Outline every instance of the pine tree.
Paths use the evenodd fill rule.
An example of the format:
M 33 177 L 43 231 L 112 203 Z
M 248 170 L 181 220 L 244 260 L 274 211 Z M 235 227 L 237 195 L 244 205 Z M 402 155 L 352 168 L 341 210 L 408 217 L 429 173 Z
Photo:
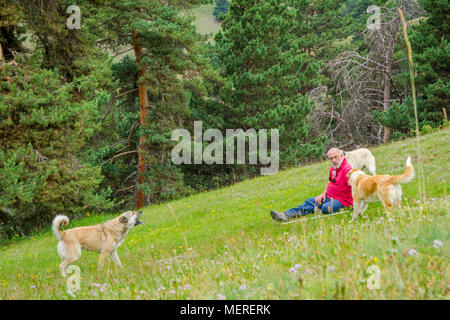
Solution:
M 107 199 L 108 194 L 97 191 L 103 178 L 100 169 L 91 166 L 78 156 L 88 140 L 97 129 L 98 114 L 94 113 L 105 96 L 99 95 L 91 100 L 80 100 L 74 93 L 77 87 L 86 94 L 87 88 L 74 83 L 64 84 L 64 77 L 56 71 L 41 68 L 37 56 L 31 59 L 25 58 L 16 60 L 17 65 L 9 65 L 3 64 L 0 68 L 0 90 L 2 97 L 0 101 L 0 181 L 0 237 L 9 237 L 15 233 L 26 234 L 48 224 L 53 216 L 59 213 L 79 215 L 87 211 L 103 211 L 113 208 Z M 85 85 L 92 88 L 94 76 L 91 81 L 85 78 Z
M 443 108 L 447 108 L 450 104 L 450 68 L 448 64 L 450 57 L 450 24 L 448 18 L 450 11 L 450 6 L 447 0 L 436 1 L 422 0 L 420 3 L 426 12 L 425 18 L 421 19 L 420 24 L 414 24 L 410 33 L 412 49 L 413 50 L 415 67 L 417 71 L 416 81 L 419 103 L 423 105 L 421 112 L 425 113 L 424 124 L 429 124 L 436 126 L 442 123 L 443 115 Z
M 90 211 L 105 211 L 113 209 L 113 204 L 107 200 L 109 193 L 107 188 L 101 190 L 100 185 L 103 179 L 101 170 L 89 161 L 89 140 L 99 132 L 100 108 L 107 102 L 108 94 L 104 91 L 111 83 L 110 60 L 99 52 L 86 29 L 78 32 L 67 30 L 65 7 L 60 1 L 49 0 L 40 2 L 18 1 L 8 9 L 15 10 L 15 19 L 10 21 L 7 27 L 15 29 L 13 34 L 20 35 L 24 30 L 28 33 L 33 50 L 25 49 L 24 37 L 16 37 L 17 44 L 5 51 L 5 56 L 0 55 L 0 136 L 1 152 L 0 175 L 5 177 L 0 185 L 0 222 L 0 236 L 10 236 L 15 233 L 26 234 L 48 224 L 55 214 L 63 213 L 75 216 Z M 14 42 L 2 39 L 1 48 Z
M 127 173 L 119 174 L 129 182 L 132 176 L 136 178 L 135 201 L 137 207 L 141 207 L 144 203 L 157 202 L 182 195 L 185 190 L 181 168 L 171 164 L 170 152 L 174 144 L 171 140 L 171 130 L 185 126 L 189 118 L 189 103 L 193 95 L 203 96 L 205 92 L 204 79 L 208 77 L 209 62 L 205 57 L 201 45 L 206 38 L 196 33 L 192 22 L 194 18 L 179 12 L 196 1 L 187 2 L 174 0 L 162 5 L 159 1 L 110 1 L 107 6 L 95 7 L 95 14 L 89 17 L 90 28 L 100 41 L 118 52 L 124 48 L 132 48 L 135 59 L 125 59 L 116 65 L 118 71 L 127 74 L 126 81 L 121 80 L 118 90 L 122 98 L 114 102 L 120 104 L 129 100 L 131 108 L 126 110 L 129 117 L 122 119 L 121 125 L 127 125 L 126 131 L 120 135 L 119 139 L 129 141 L 129 152 L 118 152 L 110 157 L 115 162 L 124 161 L 129 164 Z M 114 170 L 108 162 L 102 167 L 106 170 Z M 126 187 L 124 191 L 131 192 L 133 188 Z M 136 137 L 137 141 L 132 142 L 130 137 Z M 119 115 L 125 109 L 118 108 Z M 135 163 L 139 168 L 131 168 Z M 132 174 L 135 169 L 138 174 Z M 94 13 L 94 9 L 87 10 Z
M 296 11 L 296 25 L 294 29 L 294 33 L 299 39 L 299 46 L 307 53 L 309 58 L 312 54 L 319 61 L 330 60 L 338 49 L 336 43 L 343 40 L 348 36 L 351 23 L 349 17 L 345 16 L 343 12 L 345 0 L 289 0 L 290 6 Z
M 220 98 L 223 104 L 223 120 L 226 128 L 259 129 L 278 129 L 280 138 L 280 165 L 296 164 L 298 160 L 316 156 L 322 152 L 323 140 L 313 148 L 305 139 L 308 133 L 306 118 L 311 110 L 312 105 L 305 93 L 317 85 L 318 75 L 320 65 L 309 57 L 301 48 L 301 41 L 292 34 L 296 26 L 296 12 L 285 3 L 273 0 L 267 1 L 247 1 L 237 0 L 231 2 L 229 11 L 222 25 L 222 31 L 216 35 L 217 55 L 226 84 L 220 91 Z
M 222 21 L 222 17 L 228 12 L 228 8 L 230 3 L 230 1 L 226 0 L 217 0 L 216 3 L 215 7 L 213 11 L 213 15 L 215 16 L 217 20 Z

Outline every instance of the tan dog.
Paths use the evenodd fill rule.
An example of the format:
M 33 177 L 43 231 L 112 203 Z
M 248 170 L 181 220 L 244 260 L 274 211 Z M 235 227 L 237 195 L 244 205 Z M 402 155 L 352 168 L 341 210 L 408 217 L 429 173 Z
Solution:
M 117 248 L 121 245 L 124 240 L 126 235 L 131 228 L 141 223 L 139 219 L 142 215 L 142 211 L 135 212 L 131 211 L 127 211 L 117 217 L 98 225 L 83 227 L 79 227 L 63 231 L 59 230 L 61 224 L 67 226 L 69 222 L 69 218 L 63 215 L 57 215 L 54 219 L 52 225 L 52 231 L 59 240 L 57 247 L 58 254 L 63 260 L 59 267 L 63 277 L 66 277 L 66 268 L 72 263 L 79 259 L 81 255 L 81 249 L 100 252 L 98 263 L 98 267 L 101 268 L 105 259 L 110 255 L 116 265 L 121 266 L 121 263 L 117 254 Z
M 408 157 L 406 163 L 406 170 L 404 174 L 395 176 L 385 175 L 380 175 L 370 176 L 365 174 L 359 169 L 353 169 L 348 172 L 349 183 L 352 188 L 353 206 L 354 210 L 351 221 L 353 221 L 366 210 L 369 202 L 380 200 L 387 211 L 391 211 L 395 207 L 401 209 L 401 200 L 402 190 L 399 184 L 410 182 L 414 177 L 414 169 L 411 163 L 411 157 Z

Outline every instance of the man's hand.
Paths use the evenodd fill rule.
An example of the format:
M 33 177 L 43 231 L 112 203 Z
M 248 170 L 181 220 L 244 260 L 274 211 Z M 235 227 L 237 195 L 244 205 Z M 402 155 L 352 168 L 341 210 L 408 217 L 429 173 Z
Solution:
M 326 193 L 322 193 L 322 194 L 316 197 L 315 198 L 315 202 L 318 204 L 322 203 L 326 198 Z

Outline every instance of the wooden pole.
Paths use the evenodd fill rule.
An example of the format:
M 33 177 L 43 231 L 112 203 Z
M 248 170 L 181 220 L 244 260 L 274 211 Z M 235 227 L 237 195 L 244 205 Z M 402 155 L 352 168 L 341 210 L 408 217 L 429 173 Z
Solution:
M 399 15 L 403 26 L 403 33 L 407 48 L 408 59 L 409 65 L 409 69 L 412 91 L 413 104 L 414 108 L 416 129 L 416 134 L 418 169 L 418 179 L 419 193 L 419 197 L 421 201 L 426 201 L 425 181 L 423 167 L 423 161 L 420 142 L 420 135 L 418 123 L 418 116 L 416 98 L 416 94 L 414 73 L 414 69 L 412 55 L 412 49 L 408 38 L 407 31 L 407 26 L 402 10 L 398 8 Z

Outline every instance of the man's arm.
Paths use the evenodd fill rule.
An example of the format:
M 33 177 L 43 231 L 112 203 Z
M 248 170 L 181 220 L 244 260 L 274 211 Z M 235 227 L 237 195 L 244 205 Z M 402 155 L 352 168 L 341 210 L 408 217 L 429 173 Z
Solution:
M 323 202 L 326 198 L 327 192 L 327 187 L 325 187 L 324 191 L 319 196 L 315 197 L 315 202 L 319 204 Z

